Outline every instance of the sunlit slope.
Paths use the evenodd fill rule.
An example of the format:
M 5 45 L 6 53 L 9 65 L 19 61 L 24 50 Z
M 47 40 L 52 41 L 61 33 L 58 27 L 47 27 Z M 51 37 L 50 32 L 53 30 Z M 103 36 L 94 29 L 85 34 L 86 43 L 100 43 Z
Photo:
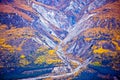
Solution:
M 98 61 L 102 66 L 102 61 L 106 60 L 110 60 L 112 61 L 108 64 L 109 66 L 112 65 L 111 67 L 116 70 L 119 70 L 119 66 L 120 48 L 120 16 L 119 7 L 120 3 L 119 1 L 115 1 L 117 2 L 109 3 L 97 9 L 91 11 L 91 15 L 93 12 L 95 15 L 91 17 L 92 24 L 93 23 L 95 24 L 91 25 L 88 25 L 91 27 L 87 28 L 85 26 L 81 26 L 82 24 L 86 24 L 87 20 L 78 26 L 82 28 L 81 29 L 85 28 L 84 30 L 80 32 L 81 33 L 77 35 L 75 34 L 74 38 L 68 41 L 67 44 L 64 45 L 64 42 L 63 44 L 65 48 L 64 47 L 64 51 L 67 51 L 67 53 L 72 54 L 74 56 L 79 57 L 84 59 L 90 57 L 90 56 L 94 56 L 93 62 Z M 68 38 L 70 37 L 69 35 Z M 89 22 L 89 18 L 88 21 Z M 91 24 L 90 22 L 89 24 Z

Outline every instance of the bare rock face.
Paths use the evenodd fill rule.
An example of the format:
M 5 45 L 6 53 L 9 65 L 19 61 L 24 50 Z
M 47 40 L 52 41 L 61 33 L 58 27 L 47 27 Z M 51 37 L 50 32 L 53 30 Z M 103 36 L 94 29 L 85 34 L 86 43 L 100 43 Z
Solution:
M 120 57 L 119 52 L 120 54 L 120 7 L 119 9 L 120 4 L 120 0 L 0 0 L 0 79 L 4 80 L 25 79 L 41 79 L 45 78 L 60 79 L 64 80 L 68 79 L 83 80 L 118 80 L 120 76 L 120 69 L 119 67 L 120 63 L 119 59 Z M 89 74 L 91 76 L 85 76 Z

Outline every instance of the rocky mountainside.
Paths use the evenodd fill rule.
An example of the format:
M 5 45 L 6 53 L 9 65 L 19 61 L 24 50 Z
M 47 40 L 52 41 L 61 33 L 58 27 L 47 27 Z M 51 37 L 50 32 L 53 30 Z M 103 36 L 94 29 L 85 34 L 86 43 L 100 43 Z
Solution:
M 25 79 L 44 79 L 42 78 L 49 79 L 60 79 L 89 80 L 118 80 L 120 77 L 120 60 L 119 62 L 120 54 L 120 7 L 119 9 L 120 4 L 120 0 L 0 0 L 0 78 L 4 80 Z M 14 75 L 10 74 L 13 73 Z

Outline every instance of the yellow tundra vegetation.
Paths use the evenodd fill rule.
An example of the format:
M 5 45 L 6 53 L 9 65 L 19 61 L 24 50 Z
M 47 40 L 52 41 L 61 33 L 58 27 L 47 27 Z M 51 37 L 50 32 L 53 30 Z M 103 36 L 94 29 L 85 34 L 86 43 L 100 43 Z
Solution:
M 1 46 L 0 50 L 6 50 L 12 53 L 14 52 L 14 48 L 10 45 L 5 43 L 7 41 L 4 39 L 0 38 L 0 48 Z
M 48 64 L 59 63 L 62 61 L 59 59 L 46 59 L 46 63 Z
M 94 45 L 93 47 L 92 45 L 92 50 L 94 50 L 98 48 L 98 46 Z
M 110 52 L 110 50 L 104 49 L 101 47 L 92 51 L 96 54 L 101 54 Z
M 70 61 L 70 63 L 73 69 L 77 68 L 78 66 L 78 64 L 74 62 Z
M 61 63 L 62 61 L 60 59 L 51 57 L 46 55 L 47 56 L 40 56 L 33 62 L 36 64 L 40 64 L 45 63 L 50 64 Z
M 9 30 L 5 31 L 2 35 L 6 35 L 6 36 L 11 34 L 11 36 L 7 37 L 11 39 L 12 37 L 12 39 L 19 38 L 32 38 L 30 37 L 34 36 L 34 31 L 29 27 L 17 28 L 13 27 Z
M 50 49 L 52 50 L 50 50 L 46 49 L 48 50 L 44 49 L 47 50 L 42 52 L 45 52 L 45 54 L 41 56 L 40 56 L 37 58 L 36 59 L 34 62 L 36 64 L 40 64 L 44 63 L 49 64 L 61 63 L 62 62 L 58 57 L 55 50 Z M 42 48 L 40 49 L 42 50 Z
M 97 61 L 92 63 L 94 66 L 101 66 L 101 63 Z
M 48 50 L 48 47 L 46 46 L 42 46 L 38 48 L 37 51 L 38 52 L 44 52 Z
M 56 40 L 59 44 L 60 40 L 60 39 L 53 35 L 52 34 L 52 38 L 53 38 L 55 42 Z
M 1 45 L 5 43 L 5 39 L 0 38 L 0 45 Z
M 1 45 L 3 48 L 7 50 L 11 53 L 15 52 L 14 51 L 14 49 L 11 45 L 5 44 Z
M 120 40 L 120 28 L 118 29 L 112 29 L 110 30 L 106 28 L 96 27 L 95 28 L 91 28 L 86 30 L 87 31 L 84 31 L 83 35 L 88 38 L 91 38 L 91 36 L 94 37 L 92 36 L 97 37 L 99 38 L 101 35 L 100 33 L 108 34 L 111 35 L 112 40 Z
M 94 54 L 95 53 L 95 54 L 103 54 L 107 56 L 110 56 L 114 58 L 120 53 L 117 51 L 116 50 L 119 50 L 119 48 L 116 47 L 116 50 L 115 51 L 113 51 L 109 49 L 104 49 L 104 48 L 102 48 L 102 44 L 104 44 L 103 41 L 102 42 L 100 41 L 100 42 L 99 41 L 97 45 L 92 46 L 92 49 Z M 120 47 L 118 46 L 118 43 L 115 42 L 115 43 L 117 46 Z M 108 42 L 109 45 L 111 42 L 110 43 Z M 103 53 L 106 53 L 106 54 Z M 107 42 L 106 43 L 107 43 Z M 100 44 L 101 43 L 101 44 Z M 99 57 L 100 57 L 100 56 Z
M 46 58 L 45 56 L 40 56 L 33 62 L 36 64 L 41 64 L 45 62 Z
M 34 37 L 34 30 L 33 30 L 29 27 L 18 28 L 12 27 L 10 27 L 12 28 L 8 30 L 4 29 L 8 26 L 4 25 L 0 25 L 0 50 L 4 51 L 5 50 L 6 50 L 12 53 L 16 50 L 20 51 L 21 49 L 22 51 L 22 47 L 23 45 L 26 41 L 27 40 L 31 38 L 33 35 Z M 9 42 L 10 40 L 21 39 L 19 38 L 23 38 L 26 40 L 24 40 L 20 43 L 18 47 L 14 45 L 14 46 L 11 45 L 6 42 Z
M 22 59 L 21 58 L 19 62 L 20 66 L 25 66 L 31 63 L 25 58 Z
M 33 30 L 29 27 L 18 28 L 12 27 L 10 28 L 12 29 L 6 30 L 5 31 L 0 33 L 0 38 L 3 38 L 7 41 L 12 39 L 25 38 L 29 39 L 30 38 L 34 36 L 34 30 Z M 0 25 L 0 27 L 1 27 L 1 26 Z
M 91 38 L 97 38 L 99 41 L 98 40 L 95 46 L 94 44 L 92 48 L 93 52 L 93 53 L 97 54 L 110 53 L 105 55 L 110 55 L 108 56 L 113 55 L 114 55 L 115 57 L 116 53 L 115 51 L 112 51 L 108 49 L 105 49 L 101 46 L 106 43 L 111 44 L 111 42 L 115 45 L 116 51 L 120 51 L 120 46 L 117 41 L 119 41 L 120 39 L 120 28 L 114 29 L 110 29 L 98 27 L 94 27 L 96 28 L 91 28 L 85 31 L 83 34 L 86 38 L 87 41 L 91 40 Z M 104 36 L 106 39 L 108 37 L 109 40 L 99 40 L 100 36 Z M 110 36 L 105 36 L 101 34 L 107 34 Z
M 20 66 L 25 66 L 29 64 L 31 63 L 27 60 L 25 55 L 23 53 L 20 57 L 20 58 L 19 62 Z
M 50 55 L 54 55 L 55 54 L 55 50 L 49 50 L 48 53 Z
M 114 58 L 116 58 L 116 57 L 118 54 L 118 52 L 110 52 L 112 53 L 107 55 L 110 56 Z
M 59 60 L 57 53 L 56 55 L 56 51 L 52 49 L 53 50 L 48 50 L 48 55 L 46 55 L 46 59 L 47 57 L 46 62 L 47 64 L 60 63 L 62 62 L 60 58 Z
M 20 57 L 22 59 L 26 57 L 23 53 Z
M 86 41 L 88 42 L 92 40 L 92 38 L 85 38 L 85 42 Z

